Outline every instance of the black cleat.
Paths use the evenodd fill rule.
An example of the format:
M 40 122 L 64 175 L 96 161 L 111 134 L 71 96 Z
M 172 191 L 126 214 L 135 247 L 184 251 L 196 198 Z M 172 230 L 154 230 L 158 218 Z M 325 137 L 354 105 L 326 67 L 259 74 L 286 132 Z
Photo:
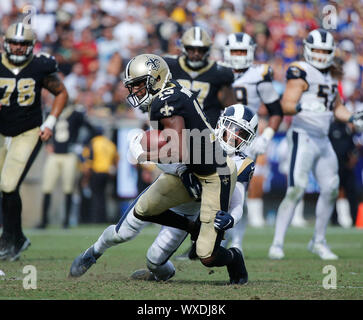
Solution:
M 77 257 L 76 257 L 71 266 L 69 276 L 72 277 L 79 277 L 86 273 L 89 268 L 94 264 L 95 264 L 97 259 L 102 255 L 100 254 L 98 255 L 94 253 L 94 248 L 92 245 L 91 247 Z
M 10 261 L 15 261 L 19 259 L 21 252 L 25 251 L 31 244 L 29 240 L 29 239 L 24 236 L 23 235 L 20 239 L 16 240 L 14 245 L 12 247 L 11 254 L 9 258 Z
M 11 256 L 13 244 L 7 237 L 1 236 L 0 239 L 0 260 L 5 260 L 9 258 Z
M 229 274 L 230 280 L 230 284 L 237 284 L 242 285 L 247 283 L 248 281 L 248 274 L 244 261 L 243 255 L 239 249 L 235 248 L 231 248 L 229 249 L 233 254 L 234 256 L 231 264 L 227 266 L 227 269 Z

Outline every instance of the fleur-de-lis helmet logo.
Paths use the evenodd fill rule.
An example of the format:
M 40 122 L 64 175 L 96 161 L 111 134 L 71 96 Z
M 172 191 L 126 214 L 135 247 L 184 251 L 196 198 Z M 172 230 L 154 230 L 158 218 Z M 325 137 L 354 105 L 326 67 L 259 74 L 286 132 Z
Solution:
M 158 70 L 160 66 L 160 60 L 156 58 L 148 58 L 148 60 L 146 62 L 146 66 L 151 67 L 152 70 Z

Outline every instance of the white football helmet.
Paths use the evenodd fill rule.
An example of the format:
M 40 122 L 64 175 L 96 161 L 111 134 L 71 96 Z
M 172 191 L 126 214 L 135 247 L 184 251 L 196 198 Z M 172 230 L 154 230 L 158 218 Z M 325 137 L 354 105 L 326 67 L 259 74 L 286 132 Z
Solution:
M 232 68 L 236 70 L 240 70 L 248 68 L 252 64 L 254 60 L 254 54 L 256 46 L 254 41 L 251 36 L 245 33 L 240 32 L 238 33 L 233 33 L 228 36 L 224 48 L 224 61 Z M 230 52 L 234 50 L 245 50 L 247 51 L 246 55 L 234 55 Z
M 31 30 L 30 26 L 22 23 L 15 23 L 10 25 L 6 31 L 4 38 L 4 49 L 7 57 L 10 62 L 15 65 L 21 65 L 28 61 L 32 57 L 33 53 L 33 49 L 36 41 L 35 33 Z M 20 43 L 25 47 L 20 49 L 16 52 L 12 52 L 10 44 L 18 44 Z
M 193 27 L 185 31 L 181 39 L 182 51 L 186 58 L 186 62 L 189 67 L 193 69 L 199 69 L 205 66 L 208 62 L 208 58 L 210 54 L 210 50 L 212 45 L 212 41 L 208 33 L 200 27 Z M 188 52 L 188 48 L 200 48 L 200 50 L 203 50 L 203 55 L 200 60 L 191 59 Z
M 244 150 L 246 146 L 250 145 L 256 135 L 258 126 L 258 117 L 256 113 L 251 110 L 248 106 L 241 104 L 235 104 L 226 108 L 219 118 L 215 132 L 217 140 L 219 141 L 223 149 L 229 154 L 233 154 Z
M 307 37 L 303 42 L 304 44 L 304 57 L 306 61 L 318 69 L 326 69 L 332 65 L 335 53 L 336 45 L 333 37 L 331 33 L 323 29 L 317 29 L 310 32 Z M 327 53 L 321 53 L 313 52 L 313 49 L 320 49 L 327 50 Z
M 166 84 L 171 78 L 171 74 L 168 66 L 164 59 L 157 55 L 153 54 L 141 54 L 131 59 L 126 66 L 123 83 L 130 93 L 127 98 L 128 102 L 134 107 L 140 107 L 146 110 L 152 102 L 153 96 L 165 88 Z M 136 91 L 134 92 L 133 87 L 142 85 L 144 82 L 144 85 Z

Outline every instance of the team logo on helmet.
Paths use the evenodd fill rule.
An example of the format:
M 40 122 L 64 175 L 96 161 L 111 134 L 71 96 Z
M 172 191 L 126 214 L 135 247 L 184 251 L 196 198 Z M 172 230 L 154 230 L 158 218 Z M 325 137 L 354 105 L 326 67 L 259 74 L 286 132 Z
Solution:
M 154 58 L 149 58 L 146 62 L 146 66 L 150 66 L 152 70 L 158 70 L 160 66 L 160 60 L 156 58 L 152 59 Z

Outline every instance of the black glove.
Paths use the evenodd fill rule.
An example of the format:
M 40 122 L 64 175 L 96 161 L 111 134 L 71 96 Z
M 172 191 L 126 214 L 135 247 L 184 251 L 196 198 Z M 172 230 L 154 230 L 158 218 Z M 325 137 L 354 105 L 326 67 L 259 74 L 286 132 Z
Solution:
M 215 218 L 214 223 L 214 227 L 218 230 L 224 231 L 233 227 L 234 223 L 234 219 L 231 215 L 226 212 L 222 211 L 218 211 Z
M 183 172 L 179 174 L 179 176 L 190 196 L 195 199 L 195 200 L 200 201 L 201 198 L 202 188 L 201 184 L 198 178 L 188 169 Z

